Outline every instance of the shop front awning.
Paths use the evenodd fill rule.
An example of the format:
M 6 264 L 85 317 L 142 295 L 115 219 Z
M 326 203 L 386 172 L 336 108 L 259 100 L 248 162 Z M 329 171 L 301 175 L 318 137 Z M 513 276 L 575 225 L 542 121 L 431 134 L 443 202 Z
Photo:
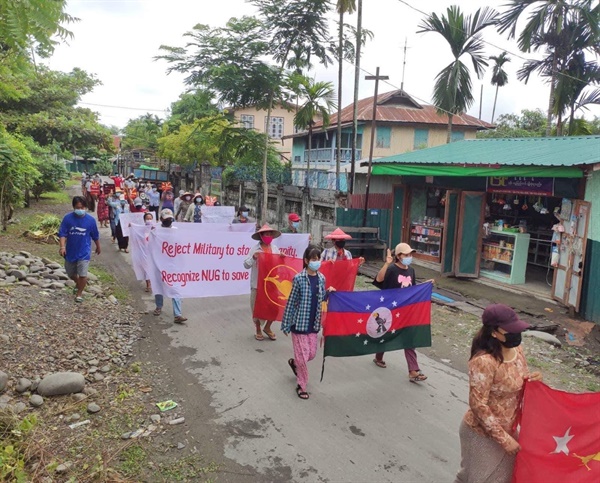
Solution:
M 582 170 L 578 167 L 566 166 L 558 166 L 554 167 L 548 166 L 471 166 L 449 165 L 429 164 L 425 165 L 392 163 L 394 164 L 373 164 L 372 171 L 372 175 L 405 176 L 425 176 L 468 177 L 533 177 L 556 178 L 582 178 L 584 174 Z

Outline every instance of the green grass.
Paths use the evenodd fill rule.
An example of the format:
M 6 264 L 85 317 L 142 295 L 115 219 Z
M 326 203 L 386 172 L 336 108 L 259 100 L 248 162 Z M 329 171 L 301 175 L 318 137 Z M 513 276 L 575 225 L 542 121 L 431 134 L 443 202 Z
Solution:
M 81 186 L 81 180 L 76 178 L 72 178 L 65 181 L 66 188 L 69 188 L 73 186 Z
M 98 266 L 94 266 L 90 271 L 92 273 L 97 276 L 100 282 L 111 289 L 113 295 L 120 301 L 124 301 L 128 300 L 129 296 L 128 290 L 124 287 L 121 284 L 114 276 L 102 267 Z
M 180 459 L 168 464 L 164 463 L 160 465 L 159 470 L 160 476 L 169 482 L 176 481 L 190 481 L 191 478 L 197 479 L 204 475 L 215 473 L 219 471 L 219 465 L 213 462 L 210 463 L 206 466 L 194 456 L 189 456 Z M 206 482 L 215 481 L 213 479 L 202 480 Z
M 120 456 L 121 462 L 120 469 L 127 477 L 139 476 L 145 466 L 147 459 L 147 454 L 141 446 L 137 445 L 133 445 L 123 451 Z
M 57 192 L 51 192 L 42 194 L 40 202 L 41 201 L 47 204 L 55 205 L 62 204 L 70 204 L 72 199 L 65 191 L 59 191 Z

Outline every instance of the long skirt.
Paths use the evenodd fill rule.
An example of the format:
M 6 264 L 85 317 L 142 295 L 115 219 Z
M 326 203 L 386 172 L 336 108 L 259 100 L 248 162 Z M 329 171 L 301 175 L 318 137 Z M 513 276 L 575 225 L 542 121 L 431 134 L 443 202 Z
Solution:
M 104 197 L 100 197 L 97 206 L 97 213 L 98 221 L 105 221 L 109 220 L 109 208 L 105 201 Z
M 120 221 L 116 226 L 116 230 L 115 231 L 119 249 L 128 249 L 129 237 L 124 237 L 123 234 L 122 229 Z
M 302 391 L 305 391 L 308 383 L 308 370 L 307 363 L 315 358 L 318 346 L 318 334 L 316 333 L 302 334 L 292 333 L 292 341 L 294 353 L 294 362 L 296 367 L 297 379 L 297 383 L 300 387 Z
M 510 483 L 512 476 L 515 459 L 515 456 L 509 454 L 494 440 L 486 436 L 481 435 L 475 431 L 463 421 L 460 426 L 459 433 L 461 445 L 461 468 L 457 475 L 454 483 Z

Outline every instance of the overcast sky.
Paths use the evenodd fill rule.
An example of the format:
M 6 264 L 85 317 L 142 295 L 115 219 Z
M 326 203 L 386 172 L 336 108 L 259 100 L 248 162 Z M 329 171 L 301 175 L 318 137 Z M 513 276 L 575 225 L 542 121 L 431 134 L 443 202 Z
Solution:
M 67 13 L 80 18 L 80 22 L 69 26 L 75 35 L 68 45 L 59 46 L 52 58 L 46 62 L 52 69 L 68 71 L 77 66 L 96 75 L 103 84 L 84 97 L 82 105 L 98 112 L 102 123 L 123 127 L 128 120 L 149 112 L 165 118 L 170 105 L 186 88 L 181 74 L 166 75 L 167 63 L 152 58 L 159 54 L 159 45 L 183 46 L 184 42 L 182 35 L 198 23 L 222 27 L 231 16 L 253 15 L 254 7 L 242 0 L 69 0 Z M 430 103 L 435 75 L 451 61 L 450 51 L 444 39 L 438 33 L 416 34 L 423 15 L 397 0 L 364 0 L 363 26 L 374 33 L 374 38 L 366 45 L 362 59 L 363 77 L 380 66 L 382 75 L 390 76 L 388 83 L 380 85 L 380 93 L 401 87 L 403 48 L 406 37 L 408 46 L 404 86 L 406 91 L 422 102 Z M 509 42 L 490 28 L 484 32 L 487 55 L 497 55 L 503 50 L 508 50 L 512 61 L 505 65 L 510 84 L 500 89 L 496 114 L 517 113 L 524 109 L 547 108 L 549 87 L 537 78 L 532 78 L 527 86 L 516 79 L 516 72 L 524 61 L 516 56 L 527 57 L 519 52 L 514 42 Z M 485 5 L 501 9 L 505 1 L 469 0 L 407 0 L 409 4 L 427 12 L 443 13 L 448 6 L 457 4 L 468 14 Z M 490 121 L 495 89 L 490 83 L 492 69 L 488 69 L 483 79 L 479 80 L 472 74 L 476 101 L 469 113 L 478 117 L 480 85 L 484 85 L 482 120 Z M 346 63 L 344 69 L 343 106 L 352 102 L 354 66 Z M 318 80 L 332 81 L 337 88 L 337 66 L 326 69 L 318 66 L 312 74 Z M 360 86 L 360 98 L 373 96 L 373 82 L 362 79 Z M 596 106 L 586 116 L 600 115 L 600 108 Z M 347 16 L 347 23 L 356 24 L 356 15 Z M 335 21 L 336 16 L 333 12 L 330 20 Z

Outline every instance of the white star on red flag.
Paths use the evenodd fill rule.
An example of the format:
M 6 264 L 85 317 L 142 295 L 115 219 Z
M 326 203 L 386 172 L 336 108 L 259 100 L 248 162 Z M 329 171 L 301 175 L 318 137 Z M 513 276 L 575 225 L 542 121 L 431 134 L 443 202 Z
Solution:
M 568 456 L 569 454 L 569 450 L 567 446 L 568 442 L 575 436 L 569 434 L 571 427 L 569 427 L 565 434 L 561 437 L 553 436 L 557 446 L 555 450 L 550 454 L 557 454 L 561 452 Z
M 361 324 L 363 323 L 363 319 L 361 317 L 359 320 L 358 318 L 358 323 Z
M 360 337 L 361 334 L 360 333 L 356 333 L 356 337 Z

